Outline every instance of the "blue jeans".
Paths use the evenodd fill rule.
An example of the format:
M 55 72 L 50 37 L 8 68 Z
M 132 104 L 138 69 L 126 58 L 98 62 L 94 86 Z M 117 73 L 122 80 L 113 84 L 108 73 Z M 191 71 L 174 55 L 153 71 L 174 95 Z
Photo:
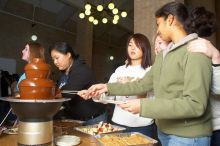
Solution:
M 213 131 L 211 139 L 211 146 L 220 146 L 220 130 L 217 130 Z
M 188 138 L 172 135 L 166 134 L 162 132 L 159 129 L 158 132 L 158 137 L 162 145 L 163 146 L 210 146 L 210 139 L 212 138 L 208 137 L 204 137 L 192 138 Z
M 108 114 L 109 113 L 105 112 L 104 113 L 94 118 L 84 122 L 83 125 L 85 125 L 83 126 L 96 124 L 102 121 L 105 122 L 107 122 Z
M 138 132 L 150 137 L 153 137 L 155 132 L 156 126 L 154 123 L 150 125 L 141 127 L 130 127 L 122 125 L 112 122 L 112 124 L 120 126 L 126 128 L 126 130 L 122 132 Z

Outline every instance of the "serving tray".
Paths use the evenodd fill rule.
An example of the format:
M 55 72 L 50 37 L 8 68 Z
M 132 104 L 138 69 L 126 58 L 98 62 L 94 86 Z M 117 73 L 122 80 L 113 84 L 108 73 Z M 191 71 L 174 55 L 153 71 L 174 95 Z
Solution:
M 99 141 L 101 146 L 114 146 L 112 145 L 123 146 L 154 146 L 158 141 L 142 134 L 137 132 L 129 132 L 125 133 L 120 133 L 104 134 L 96 135 L 95 138 Z
M 85 133 L 91 135 L 96 135 L 104 133 L 106 134 L 109 133 L 114 133 L 121 132 L 127 129 L 125 128 L 120 126 L 114 125 L 108 123 L 101 123 L 102 124 L 104 125 L 102 126 L 100 126 L 100 123 L 99 124 L 90 125 L 86 126 L 83 126 L 75 127 L 75 130 L 79 131 L 83 133 Z M 105 127 L 104 129 L 105 125 L 106 124 L 106 130 Z M 110 126 L 112 127 L 109 127 Z

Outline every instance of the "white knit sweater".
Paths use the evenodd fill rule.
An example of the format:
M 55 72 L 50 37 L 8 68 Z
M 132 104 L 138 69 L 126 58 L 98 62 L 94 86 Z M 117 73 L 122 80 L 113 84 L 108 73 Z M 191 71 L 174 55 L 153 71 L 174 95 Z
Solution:
M 212 96 L 214 97 L 210 99 L 211 103 L 213 118 L 212 117 L 213 126 L 213 130 L 219 130 L 220 128 L 220 66 L 218 67 L 213 67 L 213 72 L 212 87 L 212 91 L 214 94 L 218 94 L 218 96 Z
M 140 118 L 139 114 L 133 114 L 127 111 L 123 110 L 123 109 L 116 105 L 114 111 L 112 119 L 112 121 L 118 124 L 127 126 L 132 127 L 139 127 L 151 125 L 153 123 L 153 119 L 141 117 Z M 128 66 L 125 65 L 118 67 L 115 71 L 111 76 L 109 81 L 110 83 L 119 82 L 125 82 L 137 80 L 143 77 L 147 71 L 148 72 L 150 69 L 150 67 L 149 67 L 145 69 L 142 68 L 141 65 L 133 66 Z M 124 100 L 135 99 L 138 97 L 136 96 L 116 96 L 116 99 L 119 100 Z

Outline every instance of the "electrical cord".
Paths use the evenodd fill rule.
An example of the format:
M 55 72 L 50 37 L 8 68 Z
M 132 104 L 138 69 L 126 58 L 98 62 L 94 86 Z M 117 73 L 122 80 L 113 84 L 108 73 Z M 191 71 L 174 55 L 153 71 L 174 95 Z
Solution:
M 12 110 L 12 108 L 10 108 L 10 109 L 2 121 L 0 125 L 0 128 L 4 122 L 5 121 Z

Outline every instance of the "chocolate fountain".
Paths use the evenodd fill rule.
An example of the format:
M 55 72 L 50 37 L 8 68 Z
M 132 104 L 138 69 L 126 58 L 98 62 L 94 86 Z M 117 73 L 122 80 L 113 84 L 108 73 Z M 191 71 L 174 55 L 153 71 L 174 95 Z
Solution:
M 20 98 L 9 97 L 0 99 L 10 102 L 12 108 L 14 113 L 18 116 L 19 121 L 18 130 L 18 146 L 24 146 L 26 145 L 31 146 L 53 146 L 53 117 L 60 108 L 63 102 L 71 99 L 58 98 L 57 100 L 55 97 L 55 85 L 53 81 L 48 78 L 50 73 L 50 66 L 43 61 L 43 60 L 38 58 L 34 58 L 31 63 L 27 64 L 25 67 L 25 71 L 26 79 L 20 82 L 19 85 Z

